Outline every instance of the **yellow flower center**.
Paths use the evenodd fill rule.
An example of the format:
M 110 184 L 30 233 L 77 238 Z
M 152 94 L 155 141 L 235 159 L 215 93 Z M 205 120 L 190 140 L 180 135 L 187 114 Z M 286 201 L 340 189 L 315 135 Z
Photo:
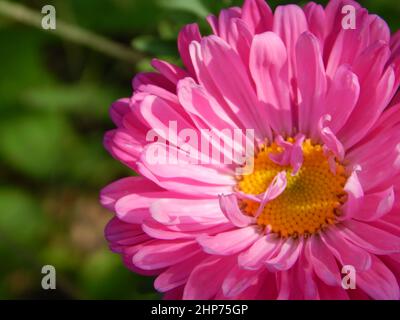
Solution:
M 307 236 L 318 231 L 331 224 L 335 224 L 340 213 L 340 208 L 347 198 L 344 188 L 347 178 L 344 167 L 336 161 L 336 175 L 331 170 L 327 159 L 320 144 L 312 144 L 311 140 L 304 140 L 302 147 L 304 160 L 301 168 L 296 175 L 292 176 L 292 167 L 288 165 L 283 167 L 277 164 L 270 159 L 269 155 L 283 152 L 282 148 L 275 143 L 261 149 L 255 157 L 254 162 L 254 169 L 252 173 L 238 178 L 238 188 L 242 193 L 257 195 L 264 193 L 276 175 L 281 171 L 286 170 L 287 185 L 282 194 L 275 199 L 267 203 L 265 207 L 257 219 L 257 224 L 272 231 L 283 237 L 290 237 Z M 246 199 L 240 201 L 242 211 L 249 215 L 255 215 L 260 203 L 255 201 Z M 290 137 L 289 141 L 294 142 Z

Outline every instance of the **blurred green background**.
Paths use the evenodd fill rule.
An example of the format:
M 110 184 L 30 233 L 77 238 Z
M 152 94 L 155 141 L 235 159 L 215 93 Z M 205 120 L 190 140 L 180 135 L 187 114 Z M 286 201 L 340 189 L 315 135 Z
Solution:
M 72 42 L 51 31 L 37 29 L 0 14 L 0 299 L 14 298 L 135 299 L 156 299 L 160 297 L 152 287 L 152 278 L 141 277 L 126 270 L 117 255 L 110 252 L 103 236 L 103 229 L 112 214 L 101 208 L 98 202 L 99 189 L 112 181 L 132 173 L 111 158 L 103 149 L 102 138 L 105 131 L 113 127 L 108 115 L 109 106 L 114 100 L 131 95 L 130 82 L 135 73 L 148 69 L 151 56 L 177 62 L 176 36 L 183 25 L 194 21 L 199 22 L 204 31 L 209 32 L 204 19 L 208 13 L 216 13 L 223 7 L 242 4 L 239 0 L 84 0 L 32 1 L 12 1 L 40 12 L 43 5 L 55 5 L 58 24 L 61 20 L 103 36 L 132 49 L 134 60 L 128 62 Z M 368 9 L 383 16 L 394 30 L 399 29 L 400 5 L 398 0 L 362 1 Z M 41 267 L 47 264 L 55 266 L 57 271 L 57 290 L 41 290 Z M 278 4 L 298 1 L 269 1 L 274 8 Z

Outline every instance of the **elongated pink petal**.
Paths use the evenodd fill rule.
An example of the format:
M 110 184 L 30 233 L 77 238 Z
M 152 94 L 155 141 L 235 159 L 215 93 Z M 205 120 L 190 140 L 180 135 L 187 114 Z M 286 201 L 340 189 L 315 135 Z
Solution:
M 370 296 L 374 299 L 383 300 L 397 300 L 400 298 L 399 287 L 397 280 L 393 274 L 377 257 L 373 256 L 371 269 L 367 271 L 361 272 L 357 274 L 357 285 L 363 290 Z
M 290 97 L 287 93 L 290 87 L 287 66 L 287 55 L 285 46 L 279 36 L 272 32 L 265 32 L 254 37 L 251 48 L 250 57 L 250 71 L 253 79 L 256 85 L 258 98 L 265 103 L 265 116 L 270 122 L 273 129 L 284 134 L 291 134 L 292 130 L 292 112 L 290 103 Z
M 164 292 L 174 289 L 186 283 L 193 269 L 200 263 L 204 260 L 206 256 L 202 252 L 180 263 L 172 266 L 167 269 L 160 274 L 156 279 L 154 283 L 154 287 L 159 291 Z
M 202 39 L 201 46 L 205 64 L 212 79 L 227 103 L 231 109 L 247 128 L 254 128 L 256 137 L 271 137 L 271 132 L 269 127 L 264 121 L 263 125 L 257 115 L 257 109 L 261 107 L 255 94 L 252 89 L 250 80 L 242 63 L 236 53 L 224 41 L 214 36 L 210 36 Z
M 253 226 L 242 228 L 218 234 L 219 235 L 213 236 L 203 235 L 197 238 L 198 243 L 200 244 L 207 253 L 217 255 L 231 255 L 242 251 L 251 245 L 261 236 L 262 236 L 257 228 Z
M 329 126 L 333 133 L 337 133 L 344 125 L 350 116 L 358 100 L 360 92 L 360 86 L 357 75 L 352 72 L 349 65 L 341 65 L 337 70 L 326 95 L 324 109 L 326 113 L 331 115 L 331 119 Z
M 177 240 L 165 242 L 159 240 L 150 245 L 144 246 L 133 256 L 132 261 L 137 267 L 144 269 L 157 269 L 173 265 L 182 261 L 194 255 L 199 252 L 197 244 L 193 241 Z
M 122 120 L 125 114 L 126 114 L 131 110 L 130 107 L 131 102 L 129 98 L 124 98 L 118 100 L 111 105 L 110 112 L 110 116 L 116 126 L 121 126 L 122 124 Z
M 303 248 L 303 239 L 295 240 L 291 238 L 282 243 L 280 250 L 276 256 L 271 258 L 266 261 L 267 268 L 272 268 L 272 270 L 287 270 L 291 268 L 296 262 Z
M 315 138 L 317 131 L 317 123 L 323 112 L 323 97 L 325 96 L 327 88 L 327 81 L 324 64 L 322 60 L 321 51 L 319 47 L 319 43 L 316 37 L 310 33 L 306 32 L 300 36 L 296 46 L 296 54 L 297 74 L 298 84 L 302 100 L 299 106 L 299 128 L 302 133 L 306 133 Z
M 255 219 L 253 217 L 247 216 L 241 211 L 238 205 L 238 200 L 234 194 L 224 195 L 219 196 L 219 201 L 220 207 L 223 213 L 226 217 L 234 226 L 239 227 L 245 227 L 253 223 Z
M 395 193 L 392 185 L 388 189 L 374 193 L 367 194 L 365 195 L 361 204 L 357 211 L 353 214 L 353 218 L 358 220 L 365 221 L 373 221 L 378 219 L 382 217 L 391 211 L 394 205 L 395 197 Z
M 271 30 L 272 26 L 273 18 L 272 12 L 266 1 L 260 0 L 245 0 L 243 5 L 242 14 L 242 18 L 244 22 L 248 25 L 253 34 L 256 34 Z
M 396 253 L 400 252 L 400 238 L 390 233 L 372 226 L 367 223 L 360 222 L 353 220 L 344 222 L 345 229 L 342 230 L 342 234 L 350 241 L 367 250 L 376 254 L 385 254 Z
M 364 196 L 364 192 L 361 184 L 358 177 L 357 170 L 354 170 L 348 179 L 344 188 L 348 195 L 347 201 L 343 207 L 344 215 L 340 219 L 344 220 L 352 217 L 359 209 L 362 203 Z
M 303 11 L 299 6 L 293 5 L 287 5 L 285 6 L 278 6 L 274 13 L 273 27 L 273 31 L 278 34 L 286 46 L 288 54 L 288 59 L 289 81 L 292 81 L 292 79 L 296 73 L 296 66 L 295 51 L 296 45 L 300 35 L 304 32 L 308 30 L 307 20 Z M 294 93 L 292 91 L 292 96 Z
M 217 199 L 185 199 L 174 198 L 170 199 L 159 199 L 151 204 L 149 209 L 154 220 L 165 225 L 183 225 L 193 223 L 193 224 L 212 223 L 227 223 L 228 221 L 220 209 L 219 203 Z
M 343 146 L 332 131 L 326 124 L 326 122 L 331 121 L 332 118 L 331 115 L 323 115 L 319 121 L 319 134 L 326 147 L 336 156 L 338 160 L 342 161 L 344 158 L 345 151 Z
M 192 41 L 196 41 L 200 42 L 201 36 L 198 25 L 196 24 L 190 24 L 184 27 L 183 27 L 178 36 L 178 47 L 180 55 L 184 64 L 190 73 L 194 77 L 195 73 L 189 50 L 189 46 Z
M 245 270 L 241 269 L 237 264 L 227 275 L 222 285 L 223 294 L 227 297 L 234 297 L 238 295 L 251 286 L 257 284 L 260 280 L 260 272 L 254 271 Z
M 309 259 L 314 271 L 322 281 L 331 286 L 340 285 L 341 281 L 340 276 L 339 269 L 335 259 L 329 249 L 324 243 L 319 236 L 314 236 L 307 242 L 306 249 L 307 255 Z
M 274 234 L 268 234 L 267 236 L 261 237 L 249 248 L 238 256 L 238 263 L 242 268 L 250 270 L 256 270 L 262 267 L 265 261 L 277 251 L 280 247 L 282 243 L 280 239 Z
M 283 171 L 276 175 L 270 184 L 265 192 L 262 196 L 259 208 L 257 210 L 255 217 L 258 217 L 262 212 L 266 204 L 276 198 L 281 194 L 282 194 L 286 187 L 287 183 L 286 173 L 287 172 Z
M 173 83 L 177 84 L 179 80 L 184 78 L 188 76 L 188 74 L 183 70 L 179 67 L 177 66 L 162 60 L 157 59 L 153 59 L 152 62 L 152 66 L 156 69 L 162 74 L 169 80 Z
M 371 266 L 371 256 L 368 252 L 361 248 L 354 245 L 350 242 L 344 239 L 342 235 L 338 234 L 335 229 L 337 228 L 331 227 L 321 234 L 322 239 L 326 245 L 335 257 L 339 260 L 342 265 L 352 265 L 358 271 L 369 270 Z
M 224 259 L 213 256 L 211 256 L 198 265 L 193 271 L 190 276 L 185 287 L 183 295 L 183 299 L 189 300 L 212 299 L 219 291 L 228 271 L 235 265 L 235 259 L 231 258 Z M 207 286 L 203 285 L 207 282 Z

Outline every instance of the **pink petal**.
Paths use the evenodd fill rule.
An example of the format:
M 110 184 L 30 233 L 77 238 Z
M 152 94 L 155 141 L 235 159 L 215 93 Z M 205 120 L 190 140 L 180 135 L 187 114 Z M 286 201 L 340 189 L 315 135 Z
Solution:
M 324 65 L 318 40 L 315 36 L 308 32 L 302 34 L 299 38 L 296 47 L 297 79 L 302 101 L 299 106 L 299 128 L 300 132 L 307 133 L 313 137 L 315 137 L 317 130 L 317 124 L 319 119 L 323 112 L 323 97 L 325 96 L 327 88 L 327 82 Z
M 231 224 L 222 222 L 199 223 L 168 225 L 162 224 L 151 218 L 143 220 L 142 227 L 143 231 L 150 236 L 157 239 L 167 240 L 188 239 L 195 239 L 200 236 L 206 234 L 212 235 L 221 233 L 231 229 Z
M 291 268 L 295 264 L 301 253 L 303 248 L 303 240 L 294 240 L 290 238 L 284 242 L 278 251 L 276 256 L 271 258 L 266 261 L 267 268 L 271 268 L 274 270 L 287 270 Z
M 242 18 L 244 22 L 248 25 L 253 34 L 257 34 L 269 30 L 271 30 L 272 26 L 273 17 L 272 12 L 270 8 L 267 3 L 263 0 L 245 0 L 243 5 L 242 14 Z
M 324 282 L 319 279 L 316 279 L 318 290 L 320 300 L 348 300 L 351 298 L 348 296 L 356 290 L 347 290 L 343 289 L 341 285 L 339 286 L 332 286 L 328 285 Z M 359 299 L 354 299 L 357 300 Z
M 145 72 L 137 74 L 134 78 L 132 82 L 132 86 L 135 92 L 139 92 L 143 90 L 144 87 L 150 84 L 150 85 L 154 85 L 165 89 L 171 92 L 175 92 L 175 85 L 162 75 L 160 73 L 154 72 Z
M 231 223 L 235 226 L 240 228 L 248 226 L 254 222 L 254 218 L 246 215 L 241 211 L 238 205 L 238 200 L 234 194 L 228 195 L 219 195 L 219 201 L 220 207 L 222 212 Z
M 173 265 L 161 273 L 156 279 L 154 283 L 154 287 L 159 291 L 166 292 L 185 284 L 194 268 L 203 261 L 207 257 L 202 253 L 200 253 L 178 264 Z
M 283 134 L 291 134 L 292 130 L 291 106 L 290 97 L 287 93 L 290 86 L 288 78 L 287 63 L 287 58 L 286 47 L 280 38 L 274 32 L 265 32 L 254 37 L 251 48 L 250 57 L 250 71 L 253 79 L 256 85 L 258 98 L 265 103 L 265 116 L 270 122 L 274 130 Z
M 376 50 L 371 50 L 371 53 L 367 52 L 365 60 L 361 58 L 356 62 L 363 65 L 354 67 L 357 74 L 360 80 L 360 84 L 363 89 L 360 93 L 359 101 L 344 127 L 339 131 L 338 136 L 347 149 L 363 138 L 380 116 L 383 110 L 388 104 L 393 96 L 393 90 L 395 83 L 395 74 L 393 68 L 389 67 L 382 73 L 382 66 L 388 58 L 389 52 L 386 44 L 381 47 L 377 47 Z M 371 110 L 371 112 L 365 113 L 366 109 Z M 357 67 L 361 70 L 357 72 Z M 368 87 L 373 83 L 373 87 Z M 361 74 L 362 71 L 366 75 Z
M 304 135 L 300 134 L 296 136 L 296 140 L 294 144 L 292 149 L 290 163 L 293 169 L 292 174 L 292 176 L 296 175 L 300 169 L 302 165 L 304 160 L 303 155 L 302 145 L 304 141 L 305 137 Z
M 333 133 L 337 133 L 344 125 L 350 116 L 358 100 L 360 92 L 360 85 L 357 76 L 353 73 L 348 65 L 342 65 L 337 69 L 326 96 L 325 107 L 326 113 L 331 115 L 331 121 L 329 126 Z
M 345 185 L 344 190 L 347 192 L 348 196 L 347 202 L 343 205 L 344 216 L 341 217 L 342 220 L 348 219 L 352 217 L 359 209 L 361 205 L 364 198 L 364 192 L 357 175 L 357 170 L 354 170 L 351 175 L 348 179 Z
M 241 253 L 238 257 L 238 263 L 243 269 L 252 270 L 256 270 L 264 266 L 264 262 L 270 257 L 274 255 L 281 246 L 282 242 L 276 235 L 271 233 L 261 237 L 251 245 L 251 247 Z
M 345 152 L 343 146 L 332 131 L 326 124 L 327 121 L 331 121 L 332 117 L 329 115 L 325 115 L 320 118 L 319 125 L 318 124 L 319 130 L 319 135 L 321 138 L 325 146 L 336 156 L 338 160 L 343 161 Z
M 115 129 L 107 132 L 104 137 L 104 146 L 109 153 L 117 160 L 120 161 L 130 168 L 132 169 L 136 169 L 137 161 L 143 151 L 143 144 L 125 130 L 121 129 Z
M 294 267 L 294 290 L 292 290 L 293 295 L 292 295 L 291 299 L 300 299 L 311 300 L 315 300 L 319 299 L 318 285 L 313 272 L 313 267 L 308 258 L 306 258 L 306 254 L 304 251 L 299 255 L 298 262 Z
M 161 138 L 165 141 L 167 141 L 176 146 L 185 143 L 179 135 L 179 133 L 186 129 L 190 129 L 196 131 L 188 116 L 184 114 L 181 110 L 177 110 L 175 106 L 160 98 L 153 95 L 148 95 L 143 100 L 139 107 L 134 109 L 134 111 L 138 119 L 148 126 L 155 133 L 157 138 Z M 193 148 L 198 152 L 198 146 L 197 141 L 188 141 L 188 145 Z M 150 136 L 145 138 L 149 140 Z M 147 142 L 153 142 L 152 140 Z
M 247 128 L 251 128 L 255 130 L 255 137 L 271 137 L 270 127 L 266 124 L 261 122 L 257 112 L 260 106 L 256 96 L 253 91 L 250 80 L 242 63 L 236 53 L 223 41 L 219 38 L 214 36 L 210 36 L 202 39 L 201 46 L 205 64 L 212 79 L 227 103 L 231 109 Z
M 201 36 L 198 25 L 196 24 L 189 24 L 183 27 L 178 36 L 178 47 L 181 58 L 184 64 L 188 70 L 190 74 L 194 76 L 195 74 L 194 68 L 191 59 L 189 50 L 189 46 L 192 41 L 196 41 L 200 42 Z
M 381 300 L 398 300 L 400 297 L 399 286 L 395 277 L 391 271 L 375 256 L 372 256 L 372 265 L 370 270 L 358 273 L 357 274 L 357 285 L 365 292 L 374 299 Z
M 236 181 L 231 175 L 226 173 L 221 170 L 204 165 L 195 163 L 191 164 L 186 162 L 185 155 L 186 153 L 171 147 L 169 148 L 165 145 L 158 146 L 161 148 L 165 147 L 167 152 L 166 163 L 159 163 L 154 161 L 158 159 L 151 159 L 149 145 L 147 145 L 140 159 L 141 163 L 145 165 L 152 173 L 158 177 L 171 180 L 176 179 L 183 178 L 199 181 L 197 182 L 213 185 L 221 185 L 232 186 L 236 185 Z M 178 159 L 177 163 L 172 163 L 174 162 L 169 160 L 171 159 L 175 150 L 178 155 L 177 158 Z M 150 153 L 146 153 L 148 149 Z
M 304 32 L 308 30 L 307 20 L 303 11 L 299 6 L 295 5 L 286 5 L 284 6 L 278 6 L 275 11 L 274 15 L 273 26 L 273 30 L 282 40 L 286 46 L 288 55 L 289 81 L 291 81 L 294 76 L 296 72 L 296 65 L 295 52 L 296 44 L 300 35 Z
M 388 189 L 374 193 L 368 194 L 365 195 L 359 208 L 353 215 L 353 218 L 363 221 L 373 221 L 378 219 L 382 217 L 391 211 L 393 207 L 395 199 L 395 195 L 394 190 L 392 185 Z
M 141 177 L 130 177 L 126 178 L 123 178 L 112 183 L 106 187 L 101 190 L 100 197 L 100 201 L 103 206 L 110 210 L 114 210 L 115 203 L 121 198 L 125 196 L 134 193 L 141 192 L 160 192 L 164 190 L 153 183 L 149 180 Z
M 173 289 L 167 292 L 163 295 L 163 300 L 182 300 L 183 293 L 184 287 L 185 286 L 180 286 L 180 287 Z
M 124 98 L 118 100 L 111 105 L 110 111 L 110 115 L 112 119 L 112 120 L 117 127 L 121 126 L 124 115 L 128 113 L 131 109 L 130 108 L 130 99 L 128 98 Z
M 379 254 L 388 254 L 393 253 L 400 252 L 400 238 L 390 233 L 372 226 L 367 223 L 364 223 L 353 220 L 350 220 L 343 223 L 345 227 L 342 231 L 343 237 L 347 238 L 348 240 L 365 249 L 372 253 Z
M 181 225 L 193 223 L 195 224 L 210 223 L 227 223 L 228 221 L 220 210 L 219 201 L 216 199 L 178 199 L 159 199 L 151 204 L 150 211 L 153 219 L 165 225 Z
M 162 74 L 169 80 L 173 83 L 177 84 L 179 80 L 184 78 L 188 76 L 188 74 L 183 70 L 179 67 L 168 62 L 157 59 L 153 59 L 151 63 L 153 67 L 159 71 Z
M 391 37 L 390 42 L 391 52 L 392 58 L 390 59 L 394 60 L 395 57 L 399 57 L 400 55 L 400 31 L 398 31 Z
M 152 171 L 152 167 L 148 168 L 146 164 L 138 163 L 137 168 L 138 172 L 160 186 L 166 189 L 180 193 L 185 195 L 189 195 L 197 197 L 202 197 L 217 196 L 220 194 L 226 194 L 232 192 L 232 186 L 223 185 L 203 183 L 197 180 L 186 178 L 171 179 L 160 176 L 155 175 Z M 191 166 L 197 170 L 198 166 Z M 177 170 L 180 168 L 176 167 L 174 168 Z
M 185 260 L 199 252 L 196 242 L 184 240 L 174 240 L 168 241 L 158 240 L 153 243 L 142 247 L 133 257 L 132 260 L 133 264 L 142 269 L 148 270 L 164 268 L 181 262 Z
M 126 223 L 115 217 L 109 221 L 105 228 L 105 236 L 107 240 L 111 243 L 111 249 L 116 252 L 122 253 L 124 250 L 118 250 L 128 246 L 132 247 L 146 242 L 152 239 L 144 233 L 140 225 Z
M 265 192 L 262 196 L 259 208 L 257 210 L 255 217 L 258 217 L 262 212 L 265 206 L 268 202 L 273 200 L 283 193 L 287 185 L 286 171 L 282 171 L 276 175 L 270 184 Z
M 235 259 L 231 258 L 218 258 L 211 256 L 198 265 L 191 274 L 184 289 L 183 299 L 187 300 L 212 299 L 217 293 L 219 291 L 228 271 L 232 268 L 235 263 Z
M 326 19 L 326 15 L 323 6 L 317 4 L 313 2 L 309 2 L 303 7 L 307 20 L 310 32 L 314 34 L 318 38 L 321 48 L 323 48 L 323 46 L 327 31 Z
M 222 285 L 222 290 L 225 296 L 229 298 L 234 297 L 240 294 L 245 290 L 254 285 L 258 283 L 260 279 L 260 272 L 240 269 L 239 265 L 235 265 L 232 269 L 227 275 Z
M 249 58 L 251 43 L 253 39 L 252 33 L 246 23 L 240 19 L 236 18 L 232 19 L 230 23 L 231 25 L 229 29 L 227 41 L 231 47 L 235 50 L 240 57 L 244 65 L 249 65 Z
M 228 40 L 232 20 L 239 18 L 240 18 L 241 14 L 241 8 L 237 7 L 232 7 L 230 8 L 221 10 L 218 19 L 218 33 L 217 35 L 222 39 L 226 41 Z
M 306 249 L 307 255 L 309 259 L 314 271 L 322 281 L 331 286 L 335 286 L 340 285 L 341 281 L 339 270 L 338 266 L 332 254 L 328 248 L 324 243 L 319 236 L 315 235 L 307 242 Z
M 253 226 L 249 226 L 244 228 L 236 229 L 226 232 L 221 233 L 214 236 L 203 235 L 197 238 L 198 243 L 203 247 L 204 251 L 210 254 L 223 255 L 231 255 L 242 251 L 251 245 L 261 236 L 260 232 L 257 228 Z
M 343 265 L 352 265 L 358 271 L 364 270 L 368 270 L 371 266 L 371 257 L 368 252 L 361 248 L 354 245 L 350 242 L 344 239 L 344 237 L 338 232 L 336 227 L 330 226 L 327 230 L 321 233 L 321 238 L 332 253 L 340 262 Z
M 143 219 L 149 216 L 149 212 L 148 209 L 150 205 L 161 197 L 176 197 L 177 195 L 161 188 L 149 180 L 141 177 L 130 177 L 119 180 L 108 186 L 101 191 L 101 203 L 109 209 L 115 211 L 118 217 L 122 220 L 131 223 L 141 223 Z
M 296 289 L 298 288 L 294 286 L 295 282 L 293 268 L 288 270 L 277 272 L 276 275 L 277 286 L 278 294 L 276 300 L 289 300 L 291 297 L 292 292 Z

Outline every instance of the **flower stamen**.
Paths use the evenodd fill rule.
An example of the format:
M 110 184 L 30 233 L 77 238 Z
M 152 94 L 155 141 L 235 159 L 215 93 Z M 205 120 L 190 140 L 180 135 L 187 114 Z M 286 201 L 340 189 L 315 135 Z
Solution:
M 288 164 L 283 166 L 272 160 L 270 156 L 285 151 L 275 142 L 260 149 L 254 160 L 254 170 L 252 174 L 246 175 L 238 179 L 237 189 L 243 194 L 256 195 L 264 193 L 277 175 L 281 172 L 286 173 L 286 185 L 284 191 L 277 197 L 263 204 L 248 197 L 244 197 L 239 200 L 241 208 L 245 214 L 256 217 L 257 224 L 283 237 L 292 237 L 305 236 L 315 233 L 329 225 L 337 223 L 337 217 L 341 214 L 340 209 L 346 198 L 344 188 L 347 178 L 344 166 L 336 160 L 336 174 L 332 173 L 331 166 L 322 146 L 318 144 L 314 144 L 308 139 L 303 142 L 301 147 L 303 152 L 303 162 L 296 175 L 292 174 L 292 166 Z M 294 142 L 293 138 L 287 141 Z

